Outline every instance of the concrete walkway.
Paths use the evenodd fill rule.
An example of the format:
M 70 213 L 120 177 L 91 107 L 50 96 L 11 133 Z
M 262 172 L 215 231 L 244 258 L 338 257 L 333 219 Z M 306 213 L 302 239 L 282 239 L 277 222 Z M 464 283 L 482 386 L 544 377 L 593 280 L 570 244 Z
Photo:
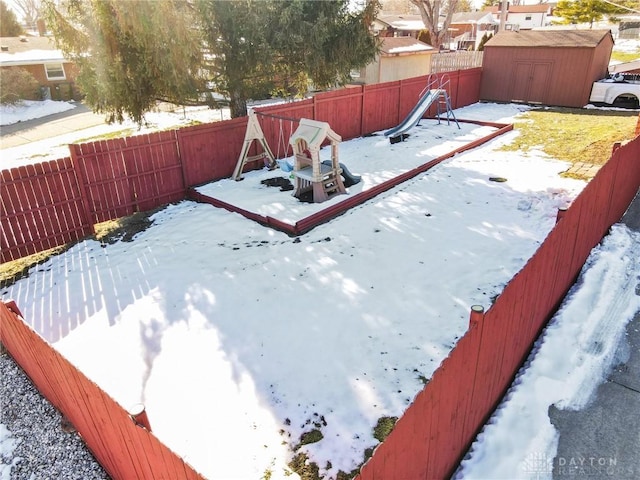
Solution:
M 625 338 L 621 342 L 616 353 L 616 358 L 627 359 L 615 366 L 606 381 L 599 386 L 586 406 L 580 411 L 560 410 L 552 406 L 549 411 L 550 420 L 559 432 L 559 442 L 557 454 L 553 462 L 553 479 L 560 480 L 567 478 L 601 480 L 631 480 L 640 478 L 640 312 L 637 312 L 633 320 L 628 324 Z M 622 220 L 630 229 L 640 232 L 640 190 Z M 640 296 L 640 279 L 636 279 L 635 293 Z

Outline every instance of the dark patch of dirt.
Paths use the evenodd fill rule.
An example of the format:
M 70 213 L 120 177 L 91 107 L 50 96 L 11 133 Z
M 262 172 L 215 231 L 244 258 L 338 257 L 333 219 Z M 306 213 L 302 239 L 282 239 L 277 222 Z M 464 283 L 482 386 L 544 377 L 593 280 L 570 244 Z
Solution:
M 100 224 L 96 225 L 96 239 L 104 245 L 116 243 L 120 241 L 128 242 L 132 242 L 137 234 L 144 231 L 150 227 L 154 222 L 149 218 L 162 208 L 158 208 L 150 211 L 138 212 L 126 217 L 121 218 L 111 222 L 105 222 L 109 225 L 103 226 Z
M 281 191 L 290 191 L 294 189 L 293 185 L 289 179 L 282 177 L 271 177 L 273 178 L 266 179 L 261 181 L 261 184 L 271 187 L 279 187 Z

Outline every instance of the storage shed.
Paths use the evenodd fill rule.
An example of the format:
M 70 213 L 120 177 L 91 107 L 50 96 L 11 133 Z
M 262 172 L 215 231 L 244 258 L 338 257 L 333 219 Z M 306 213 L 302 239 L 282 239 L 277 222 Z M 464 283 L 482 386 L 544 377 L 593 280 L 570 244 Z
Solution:
M 419 76 L 428 75 L 431 71 L 431 55 L 437 51 L 433 47 L 413 38 L 414 37 L 382 37 L 380 52 L 372 62 L 358 72 L 351 72 L 354 83 L 370 84 L 400 80 Z
M 528 103 L 572 107 L 582 107 L 588 103 L 593 82 L 607 76 L 610 57 L 614 42 L 610 30 L 540 30 L 499 33 L 485 44 L 480 96 L 481 100 Z

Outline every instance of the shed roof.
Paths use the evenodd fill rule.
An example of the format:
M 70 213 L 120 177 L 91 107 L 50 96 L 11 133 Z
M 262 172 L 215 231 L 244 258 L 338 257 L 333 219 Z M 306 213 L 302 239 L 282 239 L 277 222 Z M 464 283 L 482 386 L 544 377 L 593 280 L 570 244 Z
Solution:
M 382 55 L 395 55 L 413 53 L 425 53 L 435 51 L 433 47 L 412 37 L 382 37 L 381 52 Z
M 603 39 L 609 36 L 613 42 L 610 30 L 525 30 L 517 32 L 512 31 L 502 32 L 494 36 L 486 43 L 485 47 L 537 47 L 576 48 L 585 47 L 592 48 L 601 43 Z

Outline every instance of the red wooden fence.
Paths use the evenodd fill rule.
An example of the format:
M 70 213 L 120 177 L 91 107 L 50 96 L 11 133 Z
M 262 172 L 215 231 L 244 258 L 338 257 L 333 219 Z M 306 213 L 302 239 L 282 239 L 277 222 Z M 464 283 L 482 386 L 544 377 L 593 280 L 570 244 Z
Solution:
M 122 407 L 49 345 L 23 321 L 16 305 L 12 303 L 0 303 L 1 340 L 3 344 L 45 397 L 70 421 L 98 461 L 113 479 L 164 479 L 204 480 L 202 476 L 156 438 L 153 433 L 138 425 Z
M 435 373 L 425 389 L 418 394 L 387 439 L 376 449 L 372 458 L 364 465 L 358 478 L 362 480 L 377 479 L 446 478 L 451 475 L 475 436 L 504 394 L 538 334 L 557 307 L 572 284 L 589 253 L 613 223 L 619 220 L 640 186 L 640 136 L 614 151 L 611 158 L 578 197 L 527 264 L 511 281 L 486 313 L 472 313 L 468 330 Z M 96 457 L 113 478 L 169 478 L 196 479 L 202 478 L 149 432 L 136 425 L 122 408 L 76 369 L 26 325 L 14 304 L 0 304 L 0 340 L 41 391 L 74 425 Z
M 611 225 L 620 219 L 640 187 L 640 137 L 615 150 L 611 158 L 576 199 L 525 266 L 508 284 L 486 314 L 472 313 L 468 330 L 401 418 L 387 439 L 378 447 L 357 478 L 364 480 L 395 478 L 412 479 L 439 479 L 451 476 L 476 435 L 502 398 L 543 327 L 555 311 L 574 281 L 593 247 L 601 240 Z
M 71 159 L 66 158 L 0 171 L 1 178 L 0 193 L 0 216 L 2 255 L 2 262 L 14 259 L 78 240 L 93 233 L 93 225 L 86 210 L 82 187 Z
M 5 262 L 60 245 L 75 241 L 93 233 L 93 224 L 147 210 L 184 198 L 189 187 L 228 177 L 232 174 L 241 149 L 246 127 L 246 117 L 158 133 L 70 146 L 71 158 L 2 171 L 0 189 L 2 238 L 1 262 Z M 347 140 L 396 125 L 413 108 L 429 77 L 417 77 L 412 79 L 376 85 L 351 87 L 318 94 L 310 99 L 259 108 L 260 112 L 296 119 L 309 118 L 328 122 L 337 133 Z M 450 94 L 454 108 L 478 102 L 481 69 L 446 73 L 450 80 Z M 285 119 L 260 117 L 266 138 L 274 153 L 284 157 L 289 136 L 298 125 Z M 255 163 L 248 168 L 261 167 Z

